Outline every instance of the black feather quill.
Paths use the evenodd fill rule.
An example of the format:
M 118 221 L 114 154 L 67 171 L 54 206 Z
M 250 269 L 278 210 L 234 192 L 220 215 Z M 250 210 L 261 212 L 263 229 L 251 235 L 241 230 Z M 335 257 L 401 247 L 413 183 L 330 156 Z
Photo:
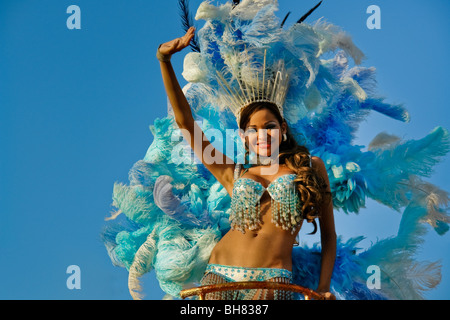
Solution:
M 194 25 L 194 23 L 191 15 L 189 9 L 189 0 L 179 0 L 178 3 L 180 11 L 180 14 L 182 22 L 182 26 L 185 32 L 187 32 L 190 27 Z M 198 44 L 197 35 L 195 35 L 190 44 L 191 48 L 194 52 L 200 52 L 200 49 Z
M 316 6 L 311 9 L 298 20 L 297 23 L 300 24 L 310 15 L 320 6 L 323 1 L 323 0 L 319 2 Z
M 284 25 L 287 19 L 291 13 L 292 12 L 288 12 L 282 22 L 280 26 L 281 29 Z

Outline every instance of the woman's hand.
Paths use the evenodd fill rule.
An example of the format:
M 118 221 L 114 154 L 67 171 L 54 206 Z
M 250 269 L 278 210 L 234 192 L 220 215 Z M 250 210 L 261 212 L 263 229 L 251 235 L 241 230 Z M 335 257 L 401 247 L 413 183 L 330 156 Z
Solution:
M 336 299 L 335 295 L 330 292 L 318 291 L 319 295 L 320 295 L 326 300 L 336 300 Z
M 175 39 L 166 43 L 162 44 L 159 48 L 160 53 L 165 56 L 168 56 L 180 51 L 189 46 L 190 42 L 193 38 L 195 34 L 195 27 L 190 27 L 189 29 L 183 37 Z

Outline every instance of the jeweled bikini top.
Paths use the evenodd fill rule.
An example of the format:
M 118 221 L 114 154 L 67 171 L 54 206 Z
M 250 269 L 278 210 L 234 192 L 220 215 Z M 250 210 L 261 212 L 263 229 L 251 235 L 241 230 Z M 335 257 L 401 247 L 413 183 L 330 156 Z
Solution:
M 267 190 L 271 198 L 272 223 L 285 230 L 290 230 L 293 235 L 297 227 L 302 220 L 301 201 L 297 192 L 294 181 L 296 174 L 286 174 L 278 177 L 265 188 L 261 183 L 252 179 L 239 177 L 241 169 L 241 164 L 236 164 L 234 174 L 234 186 L 232 191 L 230 220 L 232 230 L 237 229 L 245 234 L 245 229 L 254 230 L 258 229 L 262 223 L 262 218 L 260 208 L 260 200 L 265 191 Z M 247 168 L 242 175 L 248 170 Z

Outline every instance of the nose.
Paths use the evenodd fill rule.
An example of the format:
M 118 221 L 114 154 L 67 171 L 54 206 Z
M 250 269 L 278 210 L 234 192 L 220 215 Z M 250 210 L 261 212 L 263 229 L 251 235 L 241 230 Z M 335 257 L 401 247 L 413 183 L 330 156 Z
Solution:
M 270 143 L 276 140 L 277 132 L 278 134 L 279 129 L 269 129 L 271 130 L 265 129 L 263 129 L 258 131 L 258 143 L 261 144 Z
M 268 130 L 266 129 L 260 129 L 262 130 L 258 130 L 258 141 L 259 143 L 264 142 L 270 141 L 269 134 Z

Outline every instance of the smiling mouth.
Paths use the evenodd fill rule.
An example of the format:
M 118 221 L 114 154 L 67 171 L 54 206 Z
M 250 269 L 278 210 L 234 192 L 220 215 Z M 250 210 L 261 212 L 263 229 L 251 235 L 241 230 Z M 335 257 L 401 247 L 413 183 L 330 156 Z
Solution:
M 258 147 L 261 148 L 270 148 L 271 144 L 258 144 Z

